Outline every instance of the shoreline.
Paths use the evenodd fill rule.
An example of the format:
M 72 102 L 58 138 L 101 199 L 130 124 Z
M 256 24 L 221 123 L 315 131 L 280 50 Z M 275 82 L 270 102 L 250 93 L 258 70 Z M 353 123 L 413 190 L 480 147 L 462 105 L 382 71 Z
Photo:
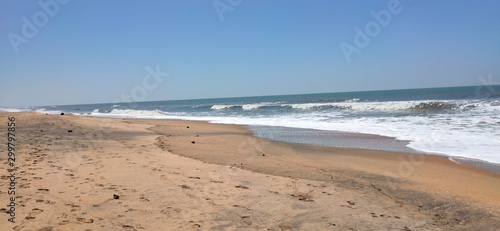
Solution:
M 247 125 L 243 125 L 253 132 L 254 136 L 266 139 L 272 141 L 300 144 L 313 145 L 328 147 L 347 148 L 392 152 L 414 154 L 423 152 L 406 146 L 411 142 L 404 140 L 399 140 L 395 137 L 374 134 L 351 132 L 332 130 L 326 130 L 299 128 L 276 126 Z
M 360 229 L 377 228 L 447 230 L 460 230 L 474 227 L 493 231 L 500 223 L 500 175 L 484 170 L 455 163 L 443 157 L 297 144 L 270 141 L 253 136 L 250 130 L 240 125 L 213 124 L 199 121 L 170 120 L 120 119 L 75 116 L 46 115 L 38 113 L 0 113 L 0 119 L 5 120 L 7 115 L 14 115 L 18 119 L 20 144 L 18 172 L 23 172 L 19 184 L 19 212 L 17 229 L 33 229 L 42 225 L 60 230 L 89 228 L 94 229 L 125 229 L 129 227 L 149 229 L 168 227 L 172 229 L 215 229 L 224 227 L 279 230 L 314 229 Z M 8 199 L 3 191 L 0 198 L 3 203 Z M 120 200 L 113 200 L 112 194 L 120 195 Z M 6 187 L 6 181 L 1 180 L 0 188 Z M 6 219 L 6 214 L 2 212 L 1 219 Z
M 77 116 L 82 116 L 100 118 L 119 119 L 154 120 L 181 121 L 204 122 L 211 124 L 242 126 L 251 131 L 252 131 L 254 137 L 262 138 L 271 141 L 278 142 L 282 142 L 290 144 L 298 144 L 338 148 L 349 148 L 361 150 L 369 150 L 396 153 L 405 153 L 409 155 L 415 154 L 418 155 L 433 156 L 445 158 L 452 162 L 489 171 L 493 173 L 500 174 L 500 163 L 489 162 L 484 160 L 458 156 L 453 156 L 443 153 L 427 152 L 408 147 L 409 141 L 403 140 L 399 140 L 395 137 L 375 134 L 339 131 L 299 128 L 276 126 L 255 125 L 220 123 L 212 122 L 208 120 L 161 119 L 136 118 L 120 117 L 103 117 L 88 115 L 74 115 Z M 328 134 L 328 136 L 332 136 L 332 134 L 338 134 L 336 138 L 346 135 L 348 140 L 356 136 L 363 137 L 369 137 L 387 142 L 395 143 L 395 147 L 375 148 L 365 148 L 352 146 L 336 146 L 327 144 L 295 142 L 278 140 L 256 135 L 255 130 L 251 127 L 262 127 L 281 128 L 308 131 L 316 131 L 320 133 Z M 403 147 L 399 146 L 402 144 L 407 144 Z M 343 139 L 347 139 L 344 136 Z M 387 146 L 387 143 L 383 144 Z
M 453 162 L 464 165 L 488 171 L 496 174 L 500 174 L 500 164 L 496 163 L 493 163 L 486 161 L 475 159 L 463 157 L 453 156 L 448 156 L 448 159 Z
M 293 144 L 315 145 L 324 147 L 345 148 L 349 148 L 363 150 L 370 150 L 397 153 L 405 153 L 409 155 L 415 154 L 418 155 L 434 156 L 447 158 L 451 161 L 456 163 L 478 168 L 495 173 L 500 174 L 500 163 L 496 163 L 483 160 L 458 156 L 453 156 L 443 153 L 426 152 L 408 147 L 409 141 L 399 140 L 395 137 L 386 136 L 373 134 L 323 130 L 298 128 L 279 127 L 248 125 L 242 125 L 252 131 L 255 137 L 263 138 L 270 141 L 283 142 Z M 256 129 L 252 127 L 259 127 L 273 129 L 280 129 L 284 130 L 312 132 L 320 133 L 328 139 L 342 139 L 340 140 L 357 139 L 345 146 L 323 143 L 314 141 L 309 143 L 291 140 L 287 141 L 280 137 L 273 137 L 269 138 L 264 135 L 259 135 L 259 128 Z M 383 145 L 383 147 L 368 147 L 373 144 Z M 379 140 L 379 143 L 373 142 L 373 140 Z M 332 141 L 329 142 L 338 143 L 338 141 Z M 361 142 L 365 142 L 365 144 L 360 144 Z M 211 121 L 205 121 L 209 123 Z

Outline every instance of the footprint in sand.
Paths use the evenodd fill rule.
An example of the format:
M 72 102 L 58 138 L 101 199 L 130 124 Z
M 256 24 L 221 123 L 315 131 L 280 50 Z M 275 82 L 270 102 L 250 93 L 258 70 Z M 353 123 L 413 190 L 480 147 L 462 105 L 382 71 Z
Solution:
M 291 196 L 296 198 L 301 201 L 308 202 L 314 202 L 314 200 L 313 200 L 311 195 L 309 194 L 311 193 L 300 193 L 296 194 L 291 194 Z
M 148 200 L 144 195 L 145 194 L 141 194 L 139 199 L 140 199 L 141 202 L 149 202 L 149 198 Z
M 43 210 L 36 208 L 35 208 L 31 210 L 33 211 L 29 213 L 28 216 L 25 217 L 25 219 L 30 220 L 34 219 L 37 217 L 35 216 L 43 212 Z
M 79 222 L 86 223 L 92 223 L 95 221 L 93 219 L 81 218 L 77 218 L 78 223 Z
M 122 229 L 123 228 L 126 230 L 136 230 L 134 226 L 128 225 L 122 225 Z
M 81 207 L 79 205 L 71 204 L 64 204 L 67 206 L 71 207 L 71 212 L 73 212 L 81 210 Z
M 238 185 L 234 187 L 238 188 L 245 189 L 250 189 L 246 186 Z

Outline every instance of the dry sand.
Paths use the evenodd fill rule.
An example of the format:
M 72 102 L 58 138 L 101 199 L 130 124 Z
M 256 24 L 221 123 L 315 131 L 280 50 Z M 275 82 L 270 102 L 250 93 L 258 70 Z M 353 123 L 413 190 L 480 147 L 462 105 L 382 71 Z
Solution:
M 274 230 L 497 230 L 500 225 L 500 175 L 483 170 L 454 163 L 445 158 L 364 150 L 320 147 L 272 142 L 253 137 L 249 131 L 241 126 L 208 124 L 204 122 L 92 118 L 86 117 L 0 112 L 0 135 L 7 138 L 7 116 L 15 116 L 17 120 L 17 146 L 16 224 L 8 222 L 9 214 L 0 212 L 0 230 Z M 4 212 L 9 201 L 6 155 L 7 151 L 6 138 L 1 143 L 0 170 L 3 176 L 0 181 L 0 203 Z

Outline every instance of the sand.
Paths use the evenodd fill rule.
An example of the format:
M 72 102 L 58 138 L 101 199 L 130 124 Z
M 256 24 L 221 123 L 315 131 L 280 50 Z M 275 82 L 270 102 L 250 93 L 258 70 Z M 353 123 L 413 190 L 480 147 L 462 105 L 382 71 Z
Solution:
M 8 222 L 9 214 L 5 213 L 9 204 L 6 138 L 1 141 L 0 170 L 3 176 L 0 181 L 0 202 L 3 206 L 0 215 L 0 230 L 274 230 L 497 230 L 500 225 L 500 175 L 484 170 L 455 163 L 443 157 L 352 149 L 321 147 L 267 141 L 252 136 L 251 132 L 243 126 L 211 124 L 205 122 L 187 121 L 121 119 L 94 118 L 69 115 L 48 115 L 36 113 L 0 113 L 0 134 L 7 138 L 7 116 L 15 116 L 17 121 L 16 223 Z

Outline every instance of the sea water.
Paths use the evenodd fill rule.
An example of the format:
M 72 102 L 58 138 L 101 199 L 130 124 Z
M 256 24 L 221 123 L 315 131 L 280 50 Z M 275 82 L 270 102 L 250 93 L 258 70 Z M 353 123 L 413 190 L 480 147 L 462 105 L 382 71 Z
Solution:
M 128 118 L 167 119 L 202 120 L 217 123 L 248 125 L 259 136 L 273 140 L 330 146 L 353 147 L 407 152 L 418 151 L 445 155 L 458 158 L 468 158 L 500 164 L 500 85 L 495 86 L 481 86 L 357 92 L 293 95 L 188 100 L 98 104 L 11 108 L 2 110 L 33 111 L 48 113 L 57 113 L 62 112 L 90 116 Z M 393 137 L 384 141 L 375 137 L 366 135 L 375 135 Z

